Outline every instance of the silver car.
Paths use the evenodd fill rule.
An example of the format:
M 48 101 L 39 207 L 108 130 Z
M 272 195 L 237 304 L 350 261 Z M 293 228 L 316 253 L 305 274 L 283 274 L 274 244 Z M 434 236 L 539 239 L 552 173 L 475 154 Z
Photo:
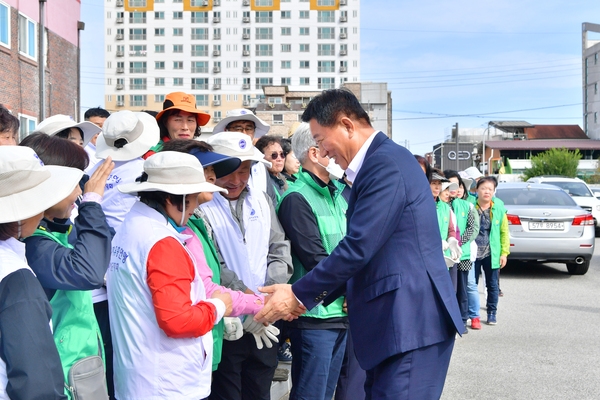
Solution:
M 552 262 L 565 262 L 570 275 L 583 275 L 588 271 L 590 262 L 594 251 L 595 237 L 595 229 L 593 215 L 579 207 L 567 193 L 554 185 L 526 183 L 502 183 L 498 186 L 496 194 L 505 204 L 509 224 L 510 242 L 510 251 L 509 260 L 539 261 Z

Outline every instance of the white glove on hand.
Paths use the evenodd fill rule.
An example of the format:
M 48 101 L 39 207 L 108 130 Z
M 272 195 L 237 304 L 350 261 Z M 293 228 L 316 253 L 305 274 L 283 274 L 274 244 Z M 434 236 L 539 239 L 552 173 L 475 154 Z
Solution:
M 447 241 L 446 240 L 442 240 L 442 250 L 445 251 L 449 248 L 449 245 Z
M 449 237 L 447 241 L 451 254 L 451 258 L 455 260 L 459 260 L 462 254 L 462 250 L 457 239 L 453 237 Z
M 257 347 L 259 350 L 263 348 L 263 343 L 269 348 L 273 347 L 273 343 L 278 343 L 277 335 L 280 333 L 279 329 L 274 326 L 270 324 L 266 326 L 261 323 L 254 320 L 251 316 L 247 316 L 243 323 L 243 327 L 246 332 L 252 333 L 256 342 Z
M 240 318 L 236 317 L 224 317 L 224 329 L 223 336 L 224 340 L 233 341 L 240 339 L 243 335 L 243 326 Z

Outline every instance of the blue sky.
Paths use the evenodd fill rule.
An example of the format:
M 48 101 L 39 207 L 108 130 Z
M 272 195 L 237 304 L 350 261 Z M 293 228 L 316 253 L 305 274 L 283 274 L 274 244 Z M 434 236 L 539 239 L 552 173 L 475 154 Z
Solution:
M 424 0 L 418 1 L 364 0 L 361 7 L 361 81 L 387 82 L 393 101 L 393 139 L 402 145 L 407 141 L 412 152 L 422 154 L 444 139 L 455 122 L 462 128 L 486 127 L 489 120 L 525 120 L 535 124 L 582 124 L 581 53 L 581 23 L 586 22 L 600 23 L 600 2 L 586 0 L 558 1 L 505 0 L 501 2 L 454 0 Z M 103 0 L 83 0 L 81 19 L 87 24 L 82 36 L 82 107 L 91 107 L 103 104 Z

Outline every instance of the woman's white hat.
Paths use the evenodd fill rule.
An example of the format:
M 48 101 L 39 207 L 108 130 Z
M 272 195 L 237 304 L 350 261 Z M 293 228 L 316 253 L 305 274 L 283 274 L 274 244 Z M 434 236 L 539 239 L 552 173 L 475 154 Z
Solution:
M 101 128 L 90 122 L 86 121 L 78 123 L 71 118 L 69 115 L 57 114 L 45 119 L 35 128 L 35 132 L 39 132 L 44 133 L 50 136 L 53 136 L 68 128 L 79 128 L 83 133 L 83 147 L 97 134 L 101 132 Z
M 216 192 L 218 191 L 227 193 L 227 190 L 213 184 L 206 182 L 203 166 L 195 156 L 186 153 L 170 151 L 163 151 L 150 156 L 144 163 L 144 171 L 148 176 L 147 181 L 124 184 L 117 186 L 118 190 L 124 193 L 133 193 L 149 191 L 160 191 L 176 195 L 181 195 L 202 192 Z
M 111 113 L 104 123 L 102 132 L 99 136 L 96 143 L 96 157 L 104 159 L 111 155 L 113 161 L 127 161 L 135 159 L 145 154 L 148 150 L 159 142 L 160 138 L 160 130 L 155 118 L 145 112 L 134 112 L 127 110 Z
M 250 137 L 240 132 L 222 132 L 214 134 L 205 141 L 212 146 L 215 152 L 240 159 L 242 162 L 250 160 L 264 163 L 266 165 L 270 168 L 272 166 L 270 162 L 264 159 L 264 154 L 261 152 L 253 145 Z
M 83 175 L 83 171 L 73 168 L 58 166 L 45 166 L 33 149 L 23 146 L 0 146 L 0 223 L 17 222 L 35 216 L 55 205 L 71 194 Z
M 213 128 L 213 132 L 217 133 L 226 131 L 226 127 L 232 122 L 240 120 L 246 120 L 251 121 L 255 123 L 255 129 L 254 138 L 259 138 L 267 134 L 270 128 L 270 126 L 263 121 L 254 114 L 251 110 L 245 109 L 234 109 L 227 112 L 226 117 L 223 119 Z
M 454 182 L 447 181 L 443 182 L 442 181 L 442 186 L 441 191 L 448 189 L 451 191 L 458 190 L 459 186 L 458 183 Z
M 474 180 L 484 177 L 484 176 L 481 172 L 477 167 L 472 166 L 464 170 L 468 177 Z

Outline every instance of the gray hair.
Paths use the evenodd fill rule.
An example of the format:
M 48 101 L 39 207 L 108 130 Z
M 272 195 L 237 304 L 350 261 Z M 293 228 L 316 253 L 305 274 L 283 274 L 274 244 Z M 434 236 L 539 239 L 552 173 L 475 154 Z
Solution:
M 292 137 L 292 149 L 296 157 L 302 165 L 307 160 L 308 150 L 312 147 L 317 147 L 316 141 L 314 140 L 308 123 L 302 122 L 295 131 Z

